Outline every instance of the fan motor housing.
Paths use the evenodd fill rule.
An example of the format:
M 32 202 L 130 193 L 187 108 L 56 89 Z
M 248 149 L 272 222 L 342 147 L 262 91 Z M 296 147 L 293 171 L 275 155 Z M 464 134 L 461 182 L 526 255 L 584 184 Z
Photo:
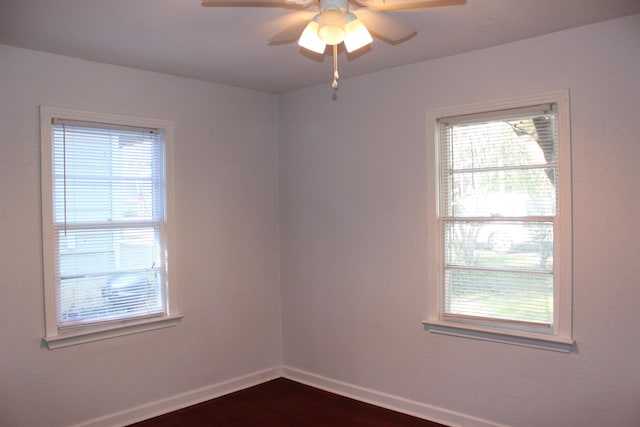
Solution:
M 321 13 L 330 10 L 338 11 L 344 14 L 348 11 L 348 4 L 349 4 L 348 0 L 320 0 L 320 9 Z

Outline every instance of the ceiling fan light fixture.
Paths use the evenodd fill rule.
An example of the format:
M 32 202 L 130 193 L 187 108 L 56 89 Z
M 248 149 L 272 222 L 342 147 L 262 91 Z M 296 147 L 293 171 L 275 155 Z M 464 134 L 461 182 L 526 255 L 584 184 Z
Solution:
M 329 9 L 323 11 L 319 19 L 318 26 L 319 24 L 318 33 L 319 38 L 325 43 L 329 45 L 337 45 L 344 41 L 345 33 L 345 16 L 341 11 L 333 9 Z
M 346 18 L 344 43 L 346 50 L 350 53 L 363 47 L 373 42 L 372 37 L 365 25 L 352 13 L 347 13 Z
M 300 37 L 298 41 L 299 46 L 311 51 L 315 52 L 319 54 L 323 54 L 326 47 L 326 43 L 319 38 L 318 33 L 318 24 L 319 16 L 317 15 L 313 20 L 308 23 Z

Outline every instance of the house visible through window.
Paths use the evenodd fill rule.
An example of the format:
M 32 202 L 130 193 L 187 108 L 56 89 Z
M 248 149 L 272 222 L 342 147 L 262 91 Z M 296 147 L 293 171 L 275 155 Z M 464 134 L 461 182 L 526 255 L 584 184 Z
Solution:
M 111 116 L 87 116 L 77 113 L 43 109 L 43 239 L 45 246 L 45 285 L 47 325 L 47 337 L 52 338 L 86 329 L 95 330 L 128 322 L 169 316 L 170 293 L 167 208 L 166 126 L 145 126 L 145 122 L 134 122 Z
M 502 106 L 498 109 L 437 117 L 437 210 L 435 217 L 437 275 L 434 279 L 430 317 L 432 326 L 447 326 L 554 340 L 570 343 L 571 288 L 570 177 L 569 144 L 566 119 L 565 104 L 552 97 L 548 102 Z

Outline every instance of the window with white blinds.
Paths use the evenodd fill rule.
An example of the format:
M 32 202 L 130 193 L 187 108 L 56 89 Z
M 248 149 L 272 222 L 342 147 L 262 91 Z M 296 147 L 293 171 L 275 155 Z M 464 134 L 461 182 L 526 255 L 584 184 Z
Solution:
M 558 118 L 559 102 L 553 100 L 540 104 L 511 105 L 507 108 L 436 117 L 438 170 L 436 227 L 438 263 L 437 291 L 431 294 L 437 298 L 437 321 L 449 324 L 553 336 L 571 335 L 566 325 L 559 326 L 570 316 L 570 274 L 570 233 L 560 231 L 570 228 L 570 214 L 562 215 L 562 209 L 570 209 L 570 184 L 570 163 L 567 158 L 569 141 L 559 129 L 568 124 Z
M 43 157 L 43 181 L 43 224 L 46 264 L 50 266 L 45 285 L 51 305 L 47 313 L 48 335 L 53 335 L 49 329 L 54 316 L 56 333 L 88 326 L 107 326 L 129 320 L 168 316 L 169 296 L 166 202 L 165 129 L 115 121 L 113 116 L 104 117 L 105 121 L 91 121 L 94 117 L 76 118 L 49 114 L 50 123 L 46 150 L 48 157 Z

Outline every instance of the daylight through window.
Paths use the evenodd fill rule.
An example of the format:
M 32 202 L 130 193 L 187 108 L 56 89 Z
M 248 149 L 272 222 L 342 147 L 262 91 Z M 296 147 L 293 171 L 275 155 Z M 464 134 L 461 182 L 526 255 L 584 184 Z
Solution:
M 54 240 L 57 247 L 56 259 L 58 325 L 62 327 L 83 323 L 164 312 L 163 277 L 161 250 L 161 231 L 163 219 L 162 132 L 149 129 L 114 129 L 104 125 L 68 122 L 56 118 L 53 127 Z
M 439 252 L 438 305 L 437 320 L 454 324 L 518 331 L 536 334 L 559 335 L 560 312 L 567 309 L 566 298 L 572 284 L 559 274 L 560 270 L 570 268 L 570 255 L 565 252 L 571 241 L 559 233 L 567 216 L 561 216 L 561 210 L 571 205 L 560 203 L 562 182 L 570 177 L 570 171 L 561 167 L 558 110 L 558 103 L 550 102 L 545 104 L 437 118 L 439 171 L 437 228 Z
M 50 192 L 42 201 L 48 205 L 43 214 L 45 255 L 51 258 L 45 285 L 50 305 L 47 312 L 47 335 L 51 335 L 52 319 L 55 311 L 55 327 L 57 331 L 167 315 L 169 295 L 168 280 L 166 201 L 165 130 L 112 123 L 104 123 L 58 117 L 51 117 L 49 141 L 50 163 L 50 178 L 43 179 Z

